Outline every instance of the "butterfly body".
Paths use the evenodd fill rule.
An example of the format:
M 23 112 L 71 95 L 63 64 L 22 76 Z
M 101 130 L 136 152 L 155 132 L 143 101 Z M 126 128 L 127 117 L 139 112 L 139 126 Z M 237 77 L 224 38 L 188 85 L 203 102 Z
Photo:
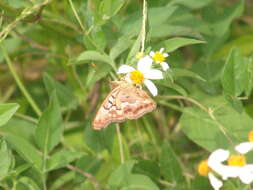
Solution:
M 151 99 L 147 93 L 143 89 L 138 88 L 133 85 L 123 81 L 114 81 L 112 84 L 113 88 L 102 104 L 97 113 L 94 120 L 92 125 L 95 130 L 99 130 L 106 127 L 108 125 L 113 122 L 122 122 L 128 119 L 130 120 L 137 119 L 147 113 L 152 111 L 156 108 L 156 104 L 153 99 Z

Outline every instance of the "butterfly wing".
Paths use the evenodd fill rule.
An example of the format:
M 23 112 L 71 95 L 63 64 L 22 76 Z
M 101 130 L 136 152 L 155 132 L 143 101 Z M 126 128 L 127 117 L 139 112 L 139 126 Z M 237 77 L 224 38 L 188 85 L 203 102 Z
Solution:
M 93 128 L 97 130 L 104 128 L 109 124 L 113 122 L 122 122 L 128 119 L 137 119 L 142 116 L 146 113 L 153 111 L 156 107 L 156 103 L 148 96 L 146 92 L 133 86 L 129 84 L 121 85 L 113 89 L 106 98 L 99 109 L 97 113 L 93 122 Z

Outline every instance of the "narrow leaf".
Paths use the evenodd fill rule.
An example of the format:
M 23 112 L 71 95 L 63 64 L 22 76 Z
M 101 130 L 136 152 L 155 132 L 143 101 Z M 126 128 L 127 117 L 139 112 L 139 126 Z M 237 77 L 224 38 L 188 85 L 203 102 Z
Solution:
M 35 139 L 39 147 L 43 152 L 47 154 L 49 152 L 60 142 L 60 140 L 62 133 L 63 128 L 62 124 L 62 120 L 60 110 L 59 104 L 57 99 L 55 91 L 51 94 L 50 103 L 47 109 L 45 110 L 40 119 L 37 127 L 35 133 L 36 139 Z
M 7 123 L 9 120 L 17 110 L 19 106 L 20 105 L 13 103 L 9 103 L 11 104 L 0 104 L 0 126 L 1 126 Z
M 175 38 L 169 39 L 163 42 L 163 44 L 167 52 L 171 52 L 174 51 L 179 48 L 185 46 L 195 44 L 200 44 L 205 43 L 204 41 L 193 39 L 187 38 L 177 37 Z

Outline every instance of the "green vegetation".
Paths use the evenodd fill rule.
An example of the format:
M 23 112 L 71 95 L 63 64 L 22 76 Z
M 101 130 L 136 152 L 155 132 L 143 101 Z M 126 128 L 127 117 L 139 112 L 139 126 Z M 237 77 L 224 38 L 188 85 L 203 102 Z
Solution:
M 252 99 L 253 77 L 253 1 L 247 0 L 146 0 L 147 6 L 143 6 L 144 0 L 0 0 L 0 7 L 0 190 L 149 190 L 212 190 L 208 177 L 199 176 L 197 168 L 199 162 L 208 158 L 211 152 L 221 148 L 228 150 L 237 155 L 233 147 L 239 143 L 247 141 L 248 133 L 253 130 L 253 106 Z M 159 51 L 162 47 L 169 56 L 165 59 L 171 68 L 163 72 L 164 80 L 153 81 L 158 89 L 158 96 L 152 97 L 157 102 L 157 109 L 136 120 L 129 120 L 119 124 L 110 124 L 107 128 L 97 131 L 92 128 L 92 122 L 99 107 L 110 91 L 110 81 L 119 80 L 118 69 L 124 63 L 135 67 L 138 51 L 148 55 L 151 51 Z M 223 189 L 236 190 L 249 190 L 252 186 L 242 183 L 238 178 L 224 180 Z M 247 163 L 253 163 L 253 153 L 246 154 Z M 143 90 L 150 93 L 144 85 Z

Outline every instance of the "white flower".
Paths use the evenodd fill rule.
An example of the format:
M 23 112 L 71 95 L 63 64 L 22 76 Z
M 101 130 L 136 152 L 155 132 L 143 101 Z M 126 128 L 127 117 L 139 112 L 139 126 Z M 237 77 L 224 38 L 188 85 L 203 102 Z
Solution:
M 165 48 L 161 48 L 160 51 L 155 51 L 157 52 L 152 51 L 150 52 L 150 56 L 152 57 L 155 62 L 156 63 L 160 64 L 163 70 L 165 71 L 169 69 L 169 65 L 165 62 L 166 57 L 168 57 L 168 54 L 167 53 L 163 53 L 164 49 Z
M 158 93 L 158 91 L 155 85 L 150 79 L 154 80 L 163 79 L 163 75 L 161 71 L 156 69 L 153 69 L 151 68 L 153 60 L 148 56 L 145 56 L 139 60 L 137 65 L 137 69 L 128 65 L 124 65 L 120 66 L 117 73 L 120 74 L 126 74 L 125 79 L 128 82 L 136 84 L 140 84 L 144 83 L 153 96 L 156 96 Z
M 210 172 L 209 171 L 208 176 L 209 180 L 212 186 L 215 190 L 219 190 L 223 185 L 223 182 L 216 177 Z
M 229 159 L 229 155 L 230 155 L 229 151 L 222 149 L 218 149 L 211 154 L 208 160 L 208 166 L 214 171 L 221 176 L 223 180 L 227 180 L 229 178 L 236 178 L 238 177 L 242 182 L 243 183 L 248 184 L 252 182 L 253 180 L 253 165 L 251 164 L 246 164 L 242 166 L 238 165 L 239 166 L 234 166 L 226 165 L 221 162 L 223 162 Z M 240 158 L 243 158 L 243 155 L 239 155 Z

